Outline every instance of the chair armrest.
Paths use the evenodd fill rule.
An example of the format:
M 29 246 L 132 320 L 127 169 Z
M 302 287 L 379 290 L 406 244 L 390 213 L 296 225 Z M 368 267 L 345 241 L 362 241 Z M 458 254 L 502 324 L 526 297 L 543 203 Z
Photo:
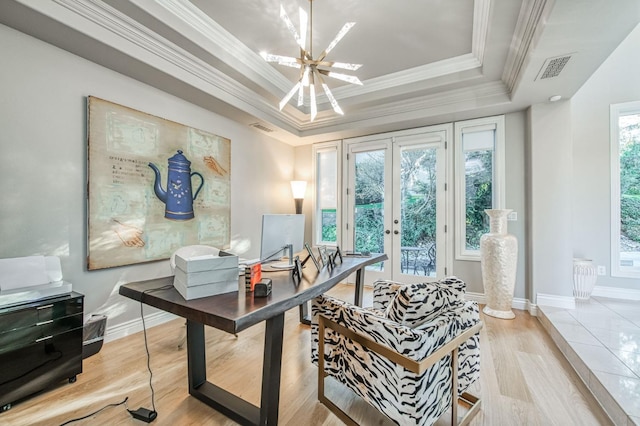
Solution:
M 314 300 L 312 306 L 312 327 L 319 332 L 319 316 L 340 324 L 380 346 L 384 347 L 416 362 L 420 362 L 428 356 L 437 351 L 451 340 L 451 336 L 458 336 L 468 328 L 460 319 L 460 312 L 456 311 L 445 312 L 435 320 L 417 329 L 405 326 L 374 314 L 368 310 L 323 294 Z M 319 333 L 318 337 L 321 342 L 323 334 Z M 474 309 L 470 305 L 467 309 Z M 468 338 L 478 331 L 474 331 Z
M 453 357 L 452 359 L 457 360 L 457 355 L 458 347 L 467 340 L 480 331 L 483 325 L 481 321 L 471 327 L 461 332 L 429 355 L 420 360 L 416 360 L 385 345 L 379 343 L 369 335 L 357 333 L 337 323 L 321 314 L 318 319 L 319 335 L 324 336 L 325 328 L 329 328 L 371 350 L 397 364 L 416 374 L 421 374 L 437 362 L 447 355 L 451 353 Z M 324 339 L 320 339 L 319 344 L 319 359 L 323 361 L 324 347 Z

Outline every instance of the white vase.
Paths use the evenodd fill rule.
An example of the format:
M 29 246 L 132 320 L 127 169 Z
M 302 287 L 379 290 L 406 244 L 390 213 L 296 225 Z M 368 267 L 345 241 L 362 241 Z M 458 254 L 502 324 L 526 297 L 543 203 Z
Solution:
M 507 216 L 513 210 L 507 209 L 492 209 L 484 211 L 490 218 L 490 232 L 481 236 L 480 243 L 482 277 L 486 299 L 486 305 L 482 311 L 487 315 L 504 319 L 512 319 L 516 317 L 511 309 L 515 285 L 517 261 L 517 240 L 515 236 L 507 233 Z
M 574 286 L 574 297 L 578 299 L 585 300 L 589 299 L 597 281 L 597 270 L 591 259 L 575 258 L 573 260 Z

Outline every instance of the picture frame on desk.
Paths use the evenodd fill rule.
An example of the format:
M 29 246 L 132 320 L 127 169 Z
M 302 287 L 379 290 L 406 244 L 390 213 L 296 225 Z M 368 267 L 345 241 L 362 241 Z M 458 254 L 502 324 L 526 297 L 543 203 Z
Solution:
M 294 281 L 299 283 L 302 279 L 302 264 L 300 260 L 299 256 L 295 256 L 293 263 L 294 263 L 294 266 L 292 270 L 292 278 Z
M 306 250 L 308 254 L 307 258 L 303 261 L 302 260 L 302 265 L 303 267 L 310 258 L 313 262 L 318 272 L 320 272 L 322 268 L 322 267 L 318 261 L 318 260 L 314 254 L 309 244 L 305 243 L 304 245 Z
M 329 262 L 329 257 L 326 246 L 318 246 L 319 256 L 319 257 L 322 262 L 323 266 L 326 266 Z
M 333 261 L 334 265 L 336 264 L 338 259 L 339 259 L 340 263 L 343 263 L 343 259 L 341 250 L 340 250 L 339 246 L 336 246 L 336 248 L 334 252 L 333 253 Z

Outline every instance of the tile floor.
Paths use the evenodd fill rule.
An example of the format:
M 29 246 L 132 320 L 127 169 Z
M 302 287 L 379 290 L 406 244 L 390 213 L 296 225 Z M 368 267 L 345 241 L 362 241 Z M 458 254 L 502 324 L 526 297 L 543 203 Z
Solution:
M 640 301 L 630 301 L 600 297 L 592 297 L 586 301 L 576 300 L 576 308 L 571 310 L 542 306 L 538 306 L 538 318 L 573 367 L 601 404 L 616 425 L 640 425 Z

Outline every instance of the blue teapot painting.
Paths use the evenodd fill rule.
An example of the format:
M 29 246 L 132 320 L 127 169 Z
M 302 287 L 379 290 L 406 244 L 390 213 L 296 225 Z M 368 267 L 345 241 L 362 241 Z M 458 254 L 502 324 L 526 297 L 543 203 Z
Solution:
M 168 160 L 167 191 L 163 189 L 161 183 L 161 175 L 159 170 L 155 164 L 149 162 L 148 166 L 154 171 L 155 175 L 154 191 L 156 195 L 165 205 L 165 218 L 176 220 L 188 220 L 194 218 L 193 203 L 204 184 L 204 178 L 199 172 L 191 172 L 190 167 L 191 163 L 183 154 L 182 150 L 177 150 L 176 154 Z M 194 194 L 192 191 L 191 179 L 194 174 L 200 178 L 200 184 Z

